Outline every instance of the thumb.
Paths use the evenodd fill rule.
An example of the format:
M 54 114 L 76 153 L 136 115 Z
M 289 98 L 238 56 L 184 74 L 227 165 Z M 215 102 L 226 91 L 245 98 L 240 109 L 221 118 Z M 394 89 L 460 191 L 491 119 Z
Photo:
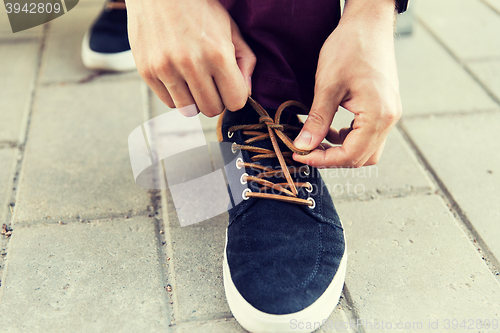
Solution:
M 245 41 L 240 31 L 235 22 L 231 19 L 232 42 L 235 48 L 235 54 L 237 63 L 239 68 L 248 87 L 248 92 L 251 96 L 251 77 L 255 67 L 256 63 L 256 56 L 248 45 Z
M 317 147 L 327 135 L 333 120 L 335 114 L 342 99 L 340 91 L 332 91 L 331 89 L 327 91 L 323 90 L 315 95 L 311 109 L 301 131 L 293 143 L 298 149 L 311 150 Z

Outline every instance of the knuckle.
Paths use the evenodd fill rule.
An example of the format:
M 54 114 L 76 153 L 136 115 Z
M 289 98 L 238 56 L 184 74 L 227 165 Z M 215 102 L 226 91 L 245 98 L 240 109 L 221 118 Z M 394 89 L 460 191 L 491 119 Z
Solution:
M 210 62 L 216 66 L 221 66 L 224 64 L 225 60 L 224 58 L 225 58 L 223 54 L 219 52 L 212 52 L 209 56 L 209 58 Z
M 168 72 L 172 66 L 172 62 L 170 57 L 166 56 L 161 58 L 154 62 L 156 63 L 155 67 L 158 72 Z
M 154 80 L 155 77 L 152 70 L 149 66 L 138 66 L 138 72 L 141 77 L 147 82 L 155 81 Z
M 208 58 L 209 60 L 214 66 L 221 67 L 225 66 L 228 62 L 229 59 L 228 52 L 224 52 L 224 51 L 220 49 L 216 49 L 209 53 Z
M 186 55 L 180 56 L 176 59 L 177 66 L 183 71 L 191 72 L 196 70 L 196 62 L 192 56 L 188 54 L 184 54 Z
M 401 115 L 401 110 L 398 108 L 393 108 L 384 113 L 384 117 L 387 122 L 392 125 L 393 124 L 397 122 L 400 119 Z
M 308 125 L 311 126 L 311 125 L 314 127 L 322 127 L 325 121 L 324 117 L 317 111 L 315 110 L 311 110 L 308 115 L 307 120 Z

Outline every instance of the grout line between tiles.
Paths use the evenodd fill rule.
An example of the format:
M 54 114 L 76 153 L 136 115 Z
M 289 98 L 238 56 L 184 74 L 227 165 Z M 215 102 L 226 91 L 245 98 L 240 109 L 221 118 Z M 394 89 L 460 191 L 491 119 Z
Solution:
M 470 70 L 465 61 L 459 58 L 444 42 L 423 20 L 418 17 L 417 16 L 417 20 L 422 26 L 434 39 L 442 47 L 470 76 L 486 93 L 499 107 L 500 105 L 500 99 L 481 81 L 479 77 L 478 77 Z
M 25 110 L 23 115 L 22 126 L 20 130 L 20 134 L 18 139 L 19 143 L 17 146 L 19 150 L 17 165 L 13 179 L 12 190 L 9 205 L 14 204 L 14 210 L 12 213 L 8 213 L 6 220 L 12 224 L 15 213 L 15 203 L 17 199 L 19 180 L 21 176 L 22 166 L 24 161 L 26 144 L 28 139 L 30 123 L 31 123 L 31 118 L 33 111 L 34 102 L 36 97 L 40 74 L 43 56 L 45 48 L 46 38 L 47 33 L 50 23 L 44 25 L 43 34 L 41 38 L 36 63 L 37 61 L 34 78 L 31 84 L 30 91 L 31 91 L 28 105 Z
M 488 7 L 497 14 L 500 15 L 500 9 L 498 9 L 492 5 L 492 4 L 487 1 L 483 0 L 479 0 Z
M 403 123 L 399 123 L 397 126 L 401 134 L 407 142 L 420 162 L 428 173 L 429 177 L 433 182 L 438 190 L 437 192 L 441 197 L 455 218 L 462 230 L 466 233 L 467 237 L 477 251 L 482 257 L 486 265 L 498 282 L 500 283 L 500 276 L 499 272 L 500 268 L 500 263 L 488 246 L 477 231 L 465 213 L 453 197 L 449 190 L 420 150 L 407 131 Z

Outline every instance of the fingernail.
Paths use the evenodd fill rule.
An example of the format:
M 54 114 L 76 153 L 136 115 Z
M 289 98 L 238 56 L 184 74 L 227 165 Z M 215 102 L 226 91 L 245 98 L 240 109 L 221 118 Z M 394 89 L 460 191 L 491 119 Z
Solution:
M 307 149 L 311 141 L 312 137 L 311 133 L 310 133 L 306 131 L 302 130 L 297 138 L 295 139 L 294 144 L 296 148 L 301 149 Z
M 177 109 L 183 116 L 188 117 L 192 117 L 197 115 L 198 114 L 198 110 L 195 104 L 193 104 L 180 108 Z

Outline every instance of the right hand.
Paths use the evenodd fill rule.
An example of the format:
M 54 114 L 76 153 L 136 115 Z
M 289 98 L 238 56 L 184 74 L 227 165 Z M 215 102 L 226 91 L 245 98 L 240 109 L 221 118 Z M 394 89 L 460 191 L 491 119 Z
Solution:
M 160 99 L 171 108 L 181 108 L 195 104 L 199 111 L 210 117 L 220 114 L 224 108 L 233 111 L 243 108 L 251 91 L 251 76 L 255 66 L 256 58 L 251 49 L 245 42 L 236 24 L 218 0 L 164 0 L 160 1 L 148 0 L 127 0 L 128 27 L 131 49 L 140 75 Z M 184 115 L 192 116 L 197 113 L 196 108 L 185 108 Z

